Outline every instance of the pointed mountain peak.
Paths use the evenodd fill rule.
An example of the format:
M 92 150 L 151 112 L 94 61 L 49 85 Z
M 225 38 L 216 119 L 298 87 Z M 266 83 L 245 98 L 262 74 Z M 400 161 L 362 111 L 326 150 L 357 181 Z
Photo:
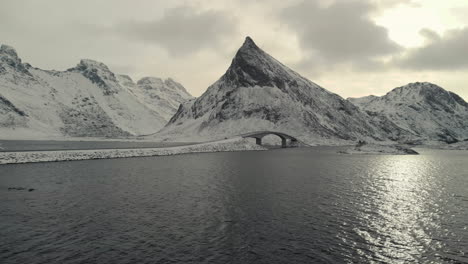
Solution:
M 253 40 L 250 36 L 246 36 L 245 40 L 244 45 L 247 43 L 251 44 L 255 44 Z
M 245 39 L 244 43 L 243 44 L 240 49 L 240 50 L 253 49 L 259 49 L 259 48 L 252 39 L 251 37 L 247 36 Z
M 256 45 L 256 43 L 248 36 L 247 35 L 244 42 L 237 52 L 234 59 L 237 57 L 257 57 L 266 55 L 266 53 Z
M 229 86 L 234 87 L 268 86 L 283 89 L 288 83 L 293 82 L 300 76 L 294 72 L 268 54 L 258 47 L 250 37 L 247 36 L 243 44 L 237 52 L 228 70 L 222 78 Z

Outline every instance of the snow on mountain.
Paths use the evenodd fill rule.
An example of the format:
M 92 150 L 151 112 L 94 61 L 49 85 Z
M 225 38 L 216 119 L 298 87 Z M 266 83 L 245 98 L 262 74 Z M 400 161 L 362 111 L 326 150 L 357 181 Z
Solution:
M 203 95 L 182 105 L 166 126 L 157 136 L 164 138 L 176 139 L 211 139 L 225 137 L 253 131 L 266 130 L 280 131 L 294 135 L 310 143 L 335 143 L 341 140 L 372 139 L 381 140 L 388 139 L 390 133 L 396 138 L 405 132 L 384 118 L 372 118 L 348 101 L 299 75 L 260 49 L 248 36 L 244 43 L 235 56 L 229 68 L 221 78 L 209 87 Z M 384 131 L 381 126 L 386 126 L 391 133 Z
M 167 121 L 176 113 L 181 103 L 193 99 L 193 96 L 189 94 L 183 86 L 179 83 L 170 78 L 165 80 L 154 77 L 145 77 L 141 79 L 135 84 L 129 76 L 123 75 L 118 75 L 117 78 L 122 86 L 126 87 L 143 103 L 153 110 L 159 113 Z
M 179 93 L 180 87 L 167 86 L 165 90 L 161 90 L 161 101 L 149 102 L 142 101 L 128 86 L 122 84 L 121 79 L 112 72 L 105 64 L 91 60 L 81 60 L 77 66 L 66 71 L 51 71 L 38 69 L 22 62 L 12 47 L 1 45 L 0 50 L 0 134 L 1 138 L 76 137 L 120 137 L 153 133 L 165 125 L 168 119 L 169 110 L 164 105 L 165 98 L 172 98 L 172 93 Z M 160 112 L 157 104 L 163 105 Z M 175 104 L 173 99 L 169 104 Z M 163 94 L 168 91 L 167 97 Z
M 456 94 L 445 90 L 435 84 L 424 82 L 416 82 L 400 87 L 394 89 L 385 95 L 381 97 L 374 96 L 361 98 L 348 98 L 351 102 L 363 109 L 372 115 L 384 116 L 402 128 L 410 132 L 418 138 L 424 140 L 437 140 L 449 143 L 468 139 L 468 103 Z
M 91 60 L 81 60 L 78 65 L 65 71 L 41 70 L 23 62 L 12 47 L 0 45 L 0 138 L 117 137 L 152 134 L 156 138 L 176 140 L 200 140 L 217 139 L 254 131 L 272 130 L 291 134 L 308 143 L 335 144 L 352 140 L 391 140 L 408 141 L 415 140 L 455 142 L 468 139 L 468 103 L 457 95 L 431 83 L 413 83 L 393 90 L 383 97 L 371 96 L 346 100 L 299 75 L 260 49 L 248 36 L 225 74 L 207 89 L 201 97 L 194 99 L 182 85 L 169 78 L 165 80 L 152 77 L 145 77 L 135 83 L 129 76 L 114 74 L 105 64 Z

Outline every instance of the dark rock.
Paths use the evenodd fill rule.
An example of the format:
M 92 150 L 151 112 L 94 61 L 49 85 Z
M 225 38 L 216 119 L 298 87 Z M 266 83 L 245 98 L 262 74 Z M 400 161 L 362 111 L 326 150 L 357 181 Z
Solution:
M 21 116 L 27 116 L 27 114 L 23 111 L 19 109 L 12 103 L 7 99 L 2 96 L 0 96 L 0 104 L 2 104 L 6 106 L 12 110 L 14 112 Z
M 401 146 L 396 146 L 397 149 L 407 154 L 412 155 L 418 155 L 420 154 L 416 151 L 412 149 Z
M 23 187 L 10 187 L 8 188 L 9 192 L 11 190 L 22 191 L 27 189 Z

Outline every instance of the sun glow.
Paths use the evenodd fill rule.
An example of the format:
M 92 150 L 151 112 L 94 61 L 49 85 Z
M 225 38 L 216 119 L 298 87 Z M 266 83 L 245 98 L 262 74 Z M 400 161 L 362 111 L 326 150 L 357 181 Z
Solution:
M 458 1 L 459 0 L 450 1 L 453 5 L 448 9 L 446 2 L 434 0 L 427 0 L 423 1 L 419 1 L 414 5 L 400 5 L 394 8 L 386 10 L 373 19 L 376 23 L 387 28 L 391 39 L 403 46 L 408 47 L 413 47 L 423 45 L 425 39 L 419 33 L 423 28 L 428 28 L 441 34 L 448 29 L 463 27 L 462 16 L 455 16 L 456 12 L 462 8 L 466 8 L 466 0 Z

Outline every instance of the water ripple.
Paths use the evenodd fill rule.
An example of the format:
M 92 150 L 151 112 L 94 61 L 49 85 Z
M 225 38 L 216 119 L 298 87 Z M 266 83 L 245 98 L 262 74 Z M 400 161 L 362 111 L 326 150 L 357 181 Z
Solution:
M 277 150 L 259 153 L 241 152 L 114 160 L 67 162 L 2 166 L 0 173 L 0 263 L 409 263 L 468 263 L 466 252 L 468 245 L 468 172 L 466 152 L 428 151 L 422 150 L 419 156 L 368 155 L 364 156 L 337 155 L 333 148 Z M 30 186 L 35 192 L 8 192 L 8 186 Z

